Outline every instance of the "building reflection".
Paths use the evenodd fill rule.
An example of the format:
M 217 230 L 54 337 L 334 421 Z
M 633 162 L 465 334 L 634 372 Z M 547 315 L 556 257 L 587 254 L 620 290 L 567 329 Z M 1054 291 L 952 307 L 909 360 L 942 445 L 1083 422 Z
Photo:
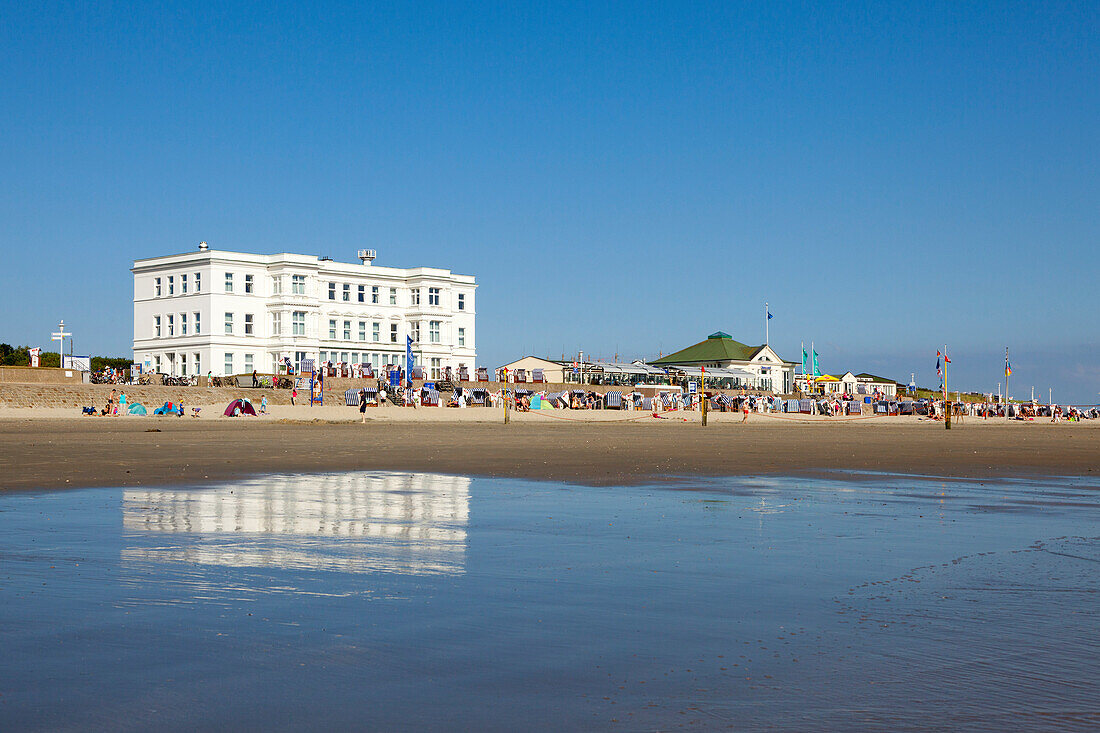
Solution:
M 461 573 L 465 566 L 470 478 L 420 473 L 344 473 L 338 474 L 261 477 L 214 488 L 191 490 L 127 490 L 123 496 L 123 525 L 131 542 L 123 551 L 123 561 L 174 562 L 241 567 L 271 567 L 356 572 Z

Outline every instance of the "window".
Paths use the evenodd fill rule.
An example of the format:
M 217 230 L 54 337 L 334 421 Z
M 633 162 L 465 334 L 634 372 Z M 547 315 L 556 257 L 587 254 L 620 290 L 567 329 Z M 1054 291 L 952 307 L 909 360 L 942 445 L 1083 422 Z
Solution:
M 174 295 L 174 276 L 168 276 L 167 280 L 168 286 L 168 295 L 170 296 Z
M 233 354 L 228 352 L 224 354 L 224 375 L 228 376 L 229 375 L 233 374 Z
M 181 282 L 181 294 L 187 294 L 188 290 L 188 277 L 185 273 L 180 276 Z
M 373 322 L 372 327 L 372 338 L 373 342 L 380 342 L 380 322 Z
M 389 288 L 389 305 L 394 306 L 397 304 L 397 288 Z
M 420 339 L 420 321 L 415 321 L 410 323 L 411 336 L 414 343 L 419 343 Z
M 358 341 L 366 341 L 366 322 L 360 321 L 358 324 Z
M 302 275 L 292 275 L 292 294 L 297 295 L 305 295 L 305 284 L 306 278 Z
M 432 358 L 430 361 L 430 375 L 433 380 L 437 380 L 441 378 L 441 358 Z
M 224 330 L 225 334 L 233 334 L 233 314 L 228 312 L 224 314 L 225 319 L 224 322 Z
M 350 302 L 351 299 L 350 294 L 350 284 L 344 283 L 342 289 L 342 302 Z
M 233 273 L 225 273 L 225 293 L 233 293 Z
M 390 329 L 390 339 L 391 343 L 398 343 L 398 326 L 396 323 L 392 323 Z
M 160 276 L 155 279 L 155 296 L 159 298 L 162 294 L 162 282 Z
M 277 275 L 272 277 L 272 293 L 275 295 L 282 295 L 282 275 Z
M 465 346 L 465 328 L 461 327 L 457 329 L 457 334 L 458 346 Z
M 416 306 L 420 305 L 420 288 L 415 288 L 411 290 L 411 305 Z
M 161 316 L 157 315 L 154 318 L 154 334 L 156 338 L 161 337 Z
M 187 313 L 180 313 L 180 331 L 181 335 L 186 336 L 187 334 Z
M 244 372 L 249 373 L 254 370 L 253 361 L 253 354 L 244 354 Z
M 329 361 L 328 356 L 328 352 L 324 351 L 319 351 L 319 361 L 323 363 Z
M 332 282 L 328 282 L 328 299 L 335 301 L 336 299 L 336 283 Z
M 194 275 L 195 292 L 197 293 L 201 292 L 201 273 L 196 272 Z
M 441 321 L 429 321 L 429 339 L 430 343 L 440 343 Z
M 168 329 L 167 334 L 170 337 L 174 336 L 174 316 L 170 314 L 167 317 L 167 325 Z
M 282 328 L 281 324 L 282 320 L 281 316 L 282 316 L 281 312 L 272 312 L 272 336 L 280 336 L 282 333 Z
M 306 332 L 305 323 L 305 312 L 301 311 L 294 311 L 292 314 L 292 335 L 299 336 L 304 336 Z
M 253 335 L 254 315 L 252 314 L 245 314 L 244 319 L 244 331 L 245 335 Z
M 457 295 L 457 310 L 461 311 L 465 310 L 465 295 L 461 293 Z
M 186 353 L 180 355 L 180 376 L 187 376 L 187 367 L 188 361 Z
M 379 304 L 379 286 L 371 286 L 371 304 Z
M 155 366 L 155 371 L 160 374 L 162 371 L 161 357 L 157 354 L 154 358 Z
M 197 352 L 193 354 L 193 362 L 194 370 L 195 374 L 201 374 L 201 358 L 200 353 Z
M 193 316 L 194 334 L 201 334 L 200 317 L 200 312 L 194 312 Z
M 358 303 L 365 303 L 365 285 L 358 285 Z
M 347 341 L 351 341 L 351 321 L 344 320 L 343 325 L 343 340 Z
M 329 339 L 334 340 L 337 338 L 337 321 L 334 319 L 329 319 Z
M 345 364 L 349 362 L 349 357 L 348 352 L 340 352 L 340 362 Z
M 352 364 L 358 364 L 359 362 L 359 354 L 355 352 L 352 352 L 350 356 L 350 360 Z
M 429 288 L 428 303 L 431 306 L 440 306 L 440 298 L 441 288 Z
M 308 358 L 306 352 L 296 351 L 295 354 L 294 361 L 295 371 L 300 373 L 302 361 Z M 304 312 L 302 312 L 303 316 L 304 318 Z
M 254 291 L 254 276 L 250 274 L 245 275 L 244 289 L 246 294 L 252 294 Z

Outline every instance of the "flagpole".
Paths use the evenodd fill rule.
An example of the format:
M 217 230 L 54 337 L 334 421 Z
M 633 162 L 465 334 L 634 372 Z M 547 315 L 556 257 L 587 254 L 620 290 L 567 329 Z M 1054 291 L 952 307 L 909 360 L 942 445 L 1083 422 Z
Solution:
M 947 352 L 947 348 L 945 343 L 943 352 L 944 362 L 944 401 L 945 423 L 945 429 L 951 429 L 951 412 L 949 403 L 948 386 L 948 366 L 950 362 Z
M 765 345 L 770 345 L 769 326 L 769 309 L 768 304 L 769 303 L 765 302 L 765 318 L 766 334 Z
M 1009 374 L 1010 370 L 1009 363 L 1009 350 L 1006 346 L 1005 376 L 1005 401 L 1004 405 L 1005 415 L 1005 421 L 1007 422 L 1009 418 L 1009 411 L 1008 406 L 1009 400 L 1008 396 L 1009 392 L 1008 386 L 1009 382 Z

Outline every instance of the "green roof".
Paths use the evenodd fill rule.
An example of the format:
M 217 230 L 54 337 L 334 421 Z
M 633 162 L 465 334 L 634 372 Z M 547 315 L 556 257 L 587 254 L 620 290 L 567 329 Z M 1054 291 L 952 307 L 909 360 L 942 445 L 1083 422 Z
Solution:
M 654 365 L 669 365 L 703 363 L 727 361 L 749 361 L 757 355 L 764 346 L 750 346 L 737 341 L 722 332 L 717 332 L 701 342 L 651 362 Z
M 879 377 L 875 375 L 868 373 L 861 373 L 856 375 L 857 378 L 862 378 L 869 379 L 874 382 L 884 383 L 891 384 L 898 384 L 895 380 Z

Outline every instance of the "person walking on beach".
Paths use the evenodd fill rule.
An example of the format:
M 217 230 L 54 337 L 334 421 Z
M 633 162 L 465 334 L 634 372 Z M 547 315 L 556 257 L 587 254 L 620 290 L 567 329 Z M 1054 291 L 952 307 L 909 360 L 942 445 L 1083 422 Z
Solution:
M 750 407 L 750 403 L 748 397 L 742 397 L 742 406 L 743 418 L 741 422 L 743 423 L 747 422 L 749 414 Z
M 291 396 L 291 402 L 292 406 L 296 405 L 296 401 L 298 393 L 296 387 L 292 389 Z
M 364 388 L 360 388 L 358 395 L 358 405 L 361 416 L 361 423 L 365 423 L 365 417 L 367 402 L 366 392 Z
M 259 383 L 257 375 L 257 370 L 254 369 L 252 376 L 252 387 L 255 388 L 259 386 Z

